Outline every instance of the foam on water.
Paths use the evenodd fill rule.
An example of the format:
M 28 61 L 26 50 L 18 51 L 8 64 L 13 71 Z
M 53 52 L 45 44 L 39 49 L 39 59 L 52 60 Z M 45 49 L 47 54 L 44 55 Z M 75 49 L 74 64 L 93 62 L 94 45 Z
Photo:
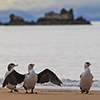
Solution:
M 80 89 L 79 84 L 79 80 L 63 79 L 60 80 L 64 83 L 60 86 L 58 86 L 50 82 L 45 83 L 41 84 L 37 83 L 36 86 L 36 88 L 41 88 L 50 89 L 48 88 L 53 89 Z M 94 80 L 92 86 L 91 90 L 100 90 L 100 80 Z M 18 88 L 23 88 L 23 81 L 22 83 L 17 85 Z M 2 88 L 3 79 L 0 79 L 0 85 Z

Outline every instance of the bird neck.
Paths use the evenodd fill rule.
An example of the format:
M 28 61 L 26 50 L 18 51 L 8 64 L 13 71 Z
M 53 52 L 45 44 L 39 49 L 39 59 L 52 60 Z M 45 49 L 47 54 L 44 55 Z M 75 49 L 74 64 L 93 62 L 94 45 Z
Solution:
M 89 68 L 89 66 L 87 65 L 85 65 L 84 68 L 85 69 Z
M 15 69 L 11 68 L 13 69 L 11 69 L 7 71 L 11 72 Z
M 37 76 L 36 75 L 36 74 L 34 70 L 30 70 L 28 75 L 31 77 Z
M 91 73 L 89 68 L 88 67 L 85 71 L 85 75 L 90 76 L 90 72 Z
M 90 73 L 90 69 L 88 68 L 86 68 L 85 71 L 86 72 Z
M 30 69 L 28 70 L 29 74 L 34 70 L 32 69 Z

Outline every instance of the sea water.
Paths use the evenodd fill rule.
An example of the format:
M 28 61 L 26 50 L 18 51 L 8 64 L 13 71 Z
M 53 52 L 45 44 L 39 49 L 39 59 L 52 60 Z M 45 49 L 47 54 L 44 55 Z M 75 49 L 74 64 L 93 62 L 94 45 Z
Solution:
M 79 89 L 79 85 L 80 75 L 84 70 L 84 64 L 86 61 L 90 61 L 92 65 L 90 67 L 91 73 L 92 73 L 94 77 L 94 81 L 92 87 L 92 89 L 100 90 L 100 22 L 92 22 L 92 25 L 54 25 L 48 26 L 50 25 L 44 26 L 45 25 L 31 26 L 0 26 L 0 85 L 2 85 L 5 73 L 6 73 L 8 64 L 12 62 L 19 65 L 15 68 L 19 73 L 24 74 L 28 72 L 28 64 L 32 63 L 36 64 L 35 65 L 34 69 L 36 73 L 38 73 L 47 68 L 51 70 L 62 80 L 63 84 L 61 87 L 59 87 L 49 82 L 41 85 L 39 84 L 36 85 L 36 88 L 56 88 L 67 89 L 65 88 L 72 89 Z M 21 84 L 18 86 L 20 87 L 23 85 Z

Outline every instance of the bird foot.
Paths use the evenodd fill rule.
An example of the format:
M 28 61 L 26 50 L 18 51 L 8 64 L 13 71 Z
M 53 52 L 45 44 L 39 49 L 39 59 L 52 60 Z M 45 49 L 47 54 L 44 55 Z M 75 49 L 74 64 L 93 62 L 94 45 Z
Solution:
M 27 90 L 26 93 L 27 94 L 28 94 Z
M 87 90 L 85 94 L 88 94 L 89 90 L 88 92 Z
M 12 89 L 10 92 L 11 93 L 13 93 Z
M 31 94 L 37 94 L 37 92 L 31 92 Z
M 20 92 L 16 89 L 14 89 L 15 92 Z

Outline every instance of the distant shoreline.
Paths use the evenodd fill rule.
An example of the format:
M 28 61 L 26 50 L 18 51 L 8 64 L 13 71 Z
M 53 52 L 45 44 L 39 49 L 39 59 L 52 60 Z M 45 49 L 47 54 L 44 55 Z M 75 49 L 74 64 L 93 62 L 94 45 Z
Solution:
M 90 21 L 88 21 L 81 16 L 75 19 L 74 18 L 73 9 L 70 9 L 68 12 L 67 10 L 63 8 L 60 12 L 61 13 L 56 13 L 52 11 L 44 14 L 46 15 L 43 17 L 38 18 L 37 22 L 31 21 L 32 22 L 24 21 L 24 19 L 18 16 L 16 16 L 13 14 L 10 15 L 10 21 L 6 23 L 4 23 L 0 22 L 0 25 L 81 25 L 79 24 L 83 25 L 86 24 L 87 25 L 91 25 Z

